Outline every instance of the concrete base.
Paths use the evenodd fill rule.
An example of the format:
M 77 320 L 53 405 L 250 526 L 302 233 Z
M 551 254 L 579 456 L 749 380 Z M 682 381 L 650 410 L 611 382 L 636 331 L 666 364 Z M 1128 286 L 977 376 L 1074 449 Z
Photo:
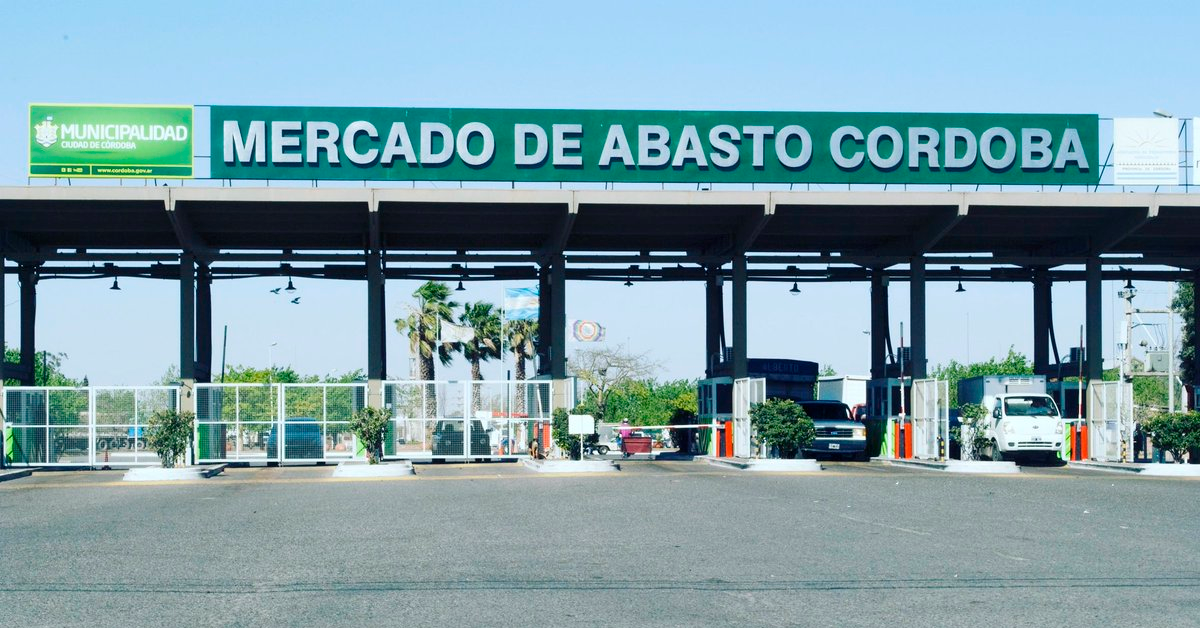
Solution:
M 1091 461 L 1073 461 L 1067 464 L 1072 468 L 1121 473 L 1133 473 L 1148 476 L 1171 477 L 1200 477 L 1200 465 L 1165 463 L 1118 463 Z
M 984 474 L 1016 474 L 1021 471 L 1015 462 L 1007 461 L 998 462 L 988 461 L 966 461 L 956 460 L 936 461 L 917 459 L 898 459 L 875 457 L 870 461 L 886 463 L 891 465 L 936 470 L 951 473 Z
M 526 459 L 521 462 L 524 466 L 540 473 L 606 473 L 619 471 L 619 467 L 610 460 L 542 460 Z
M 757 459 L 735 458 L 724 458 L 708 456 L 701 457 L 711 465 L 738 470 L 768 472 L 820 472 L 822 468 L 818 461 L 811 459 Z
M 34 468 L 26 468 L 22 469 L 8 469 L 0 470 L 0 482 L 10 481 L 29 476 L 33 473 Z
M 338 464 L 333 473 L 334 478 L 377 478 L 411 476 L 415 474 L 412 463 L 408 461 L 394 461 L 371 465 L 364 461 L 345 461 Z
M 183 467 L 177 468 L 145 467 L 133 468 L 126 472 L 122 479 L 124 481 L 136 482 L 187 481 L 200 480 L 212 477 L 222 472 L 227 465 L 222 464 L 208 467 Z

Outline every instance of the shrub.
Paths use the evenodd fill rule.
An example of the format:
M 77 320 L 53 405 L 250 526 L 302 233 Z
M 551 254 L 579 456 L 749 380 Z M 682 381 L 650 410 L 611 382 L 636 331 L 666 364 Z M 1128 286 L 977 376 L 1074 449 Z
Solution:
M 382 448 L 391 414 L 387 410 L 371 407 L 365 407 L 358 410 L 353 414 L 350 425 L 351 432 L 357 437 L 359 443 L 365 450 L 368 464 L 378 464 L 382 459 Z
M 190 412 L 179 413 L 173 409 L 157 410 L 149 420 L 146 435 L 147 447 L 156 452 L 159 457 L 164 468 L 171 468 L 182 462 L 182 458 L 192 442 L 195 414 Z
M 962 457 L 966 460 L 981 460 L 990 447 L 990 441 L 987 436 L 987 426 L 988 414 L 986 408 L 982 404 L 967 403 L 960 406 L 960 412 L 961 426 L 958 439 L 962 450 Z
M 768 444 L 777 447 L 782 458 L 794 458 L 814 440 L 816 434 L 814 424 L 801 407 L 790 400 L 770 399 L 763 403 L 755 404 L 750 411 L 751 423 L 759 438 Z
M 1190 448 L 1200 447 L 1200 412 L 1193 411 L 1178 413 L 1163 413 L 1142 422 L 1141 426 L 1143 431 L 1151 435 L 1155 447 L 1169 451 L 1176 462 L 1182 463 L 1184 456 Z

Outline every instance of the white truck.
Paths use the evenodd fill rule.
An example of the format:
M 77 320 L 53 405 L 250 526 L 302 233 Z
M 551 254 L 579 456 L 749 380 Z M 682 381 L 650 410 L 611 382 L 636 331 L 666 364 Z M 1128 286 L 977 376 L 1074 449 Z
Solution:
M 1065 438 L 1064 422 L 1053 398 L 1045 394 L 1020 393 L 996 395 L 983 405 L 992 408 L 988 425 L 992 460 L 1014 459 L 1019 456 L 1037 457 L 1048 462 L 1057 459 Z
M 1064 421 L 1057 405 L 1052 397 L 1045 393 L 1045 378 L 1038 376 L 983 376 L 961 380 L 959 384 L 959 403 L 980 403 L 989 412 L 986 427 L 991 460 L 1001 460 L 1028 457 L 1048 461 L 1056 460 L 1062 450 L 1066 433 Z

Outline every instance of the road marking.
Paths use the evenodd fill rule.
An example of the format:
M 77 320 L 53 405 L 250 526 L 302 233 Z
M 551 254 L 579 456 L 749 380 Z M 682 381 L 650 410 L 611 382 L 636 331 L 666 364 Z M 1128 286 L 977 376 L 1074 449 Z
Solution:
M 1020 557 L 1003 554 L 998 551 L 994 551 L 995 554 L 1003 558 L 1010 559 L 1015 561 L 1028 562 L 1029 559 L 1024 558 Z
M 857 518 L 843 514 L 839 514 L 838 516 L 844 519 L 856 522 L 885 528 L 917 535 L 929 536 L 932 533 L 925 531 L 915 530 L 907 528 L 899 527 Z

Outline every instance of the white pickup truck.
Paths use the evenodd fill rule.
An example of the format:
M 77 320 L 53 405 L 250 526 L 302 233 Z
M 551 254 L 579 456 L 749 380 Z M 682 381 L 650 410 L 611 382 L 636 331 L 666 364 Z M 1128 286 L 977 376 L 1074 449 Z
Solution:
M 1044 394 L 1001 394 L 984 398 L 984 406 L 991 411 L 991 419 L 988 423 L 988 436 L 991 443 L 991 459 L 998 461 L 1022 456 L 1037 457 L 1045 461 L 1053 461 L 1061 449 L 1065 438 L 1064 421 L 1052 397 Z

